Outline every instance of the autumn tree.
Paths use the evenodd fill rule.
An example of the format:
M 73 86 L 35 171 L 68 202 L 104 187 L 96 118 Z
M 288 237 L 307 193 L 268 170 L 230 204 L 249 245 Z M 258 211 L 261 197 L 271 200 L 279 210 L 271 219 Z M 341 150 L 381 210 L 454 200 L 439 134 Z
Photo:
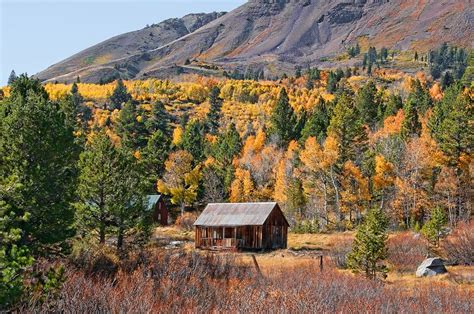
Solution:
M 109 98 L 110 104 L 110 108 L 113 109 L 121 109 L 123 105 L 124 104 L 132 100 L 131 96 L 128 92 L 126 87 L 123 82 L 122 79 L 118 79 L 116 83 L 116 86 L 112 94 Z
M 160 193 L 171 196 L 171 202 L 174 204 L 179 205 L 182 216 L 184 213 L 185 206 L 191 204 L 196 200 L 198 192 L 199 184 L 201 177 L 201 173 L 200 166 L 193 167 L 193 157 L 188 151 L 180 150 L 170 154 L 170 155 L 165 163 L 165 173 L 162 180 L 159 180 L 157 184 L 157 189 Z
M 329 212 L 331 203 L 334 203 L 334 212 L 338 223 L 342 222 L 343 219 L 340 204 L 340 184 L 337 176 L 336 165 L 339 155 L 339 144 L 334 137 L 329 136 L 324 143 L 323 148 L 314 137 L 310 137 L 306 140 L 304 149 L 300 152 L 300 158 L 303 165 L 301 170 L 303 173 L 303 185 L 305 192 L 309 197 L 321 194 L 323 202 L 320 218 L 323 218 L 327 225 L 330 221 Z M 333 195 L 333 200 L 330 196 Z
M 384 277 L 388 270 L 386 266 L 380 263 L 387 258 L 386 242 L 388 238 L 387 231 L 388 221 L 384 213 L 381 209 L 371 209 L 367 214 L 364 221 L 357 229 L 351 253 L 348 256 L 348 263 L 350 268 L 356 272 L 363 272 L 367 278 L 376 279 L 377 273 L 381 273 Z
M 474 115 L 472 107 L 472 100 L 468 95 L 464 94 L 462 88 L 454 86 L 448 89 L 443 100 L 437 104 L 429 123 L 431 131 L 440 148 L 447 157 L 448 165 L 455 170 L 457 191 L 456 196 L 456 209 L 458 217 L 466 216 L 468 211 L 466 206 L 467 196 L 466 192 L 463 186 L 469 182 L 469 171 L 467 165 L 471 157 L 474 140 L 474 132 L 471 125 Z

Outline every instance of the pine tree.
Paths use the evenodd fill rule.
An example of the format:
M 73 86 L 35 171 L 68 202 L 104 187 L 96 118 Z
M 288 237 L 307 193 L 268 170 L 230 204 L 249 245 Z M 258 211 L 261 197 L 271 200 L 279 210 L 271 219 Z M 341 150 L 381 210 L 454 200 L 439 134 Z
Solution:
M 419 120 L 418 113 L 414 100 L 409 98 L 406 103 L 403 109 L 405 114 L 405 117 L 402 124 L 401 129 L 401 135 L 404 140 L 414 135 L 420 136 L 421 130 L 421 124 Z
M 437 207 L 432 210 L 429 220 L 424 224 L 421 231 L 424 236 L 431 242 L 437 246 L 439 246 L 440 239 L 443 228 L 447 224 L 447 219 L 445 211 L 441 207 Z
M 204 125 L 200 122 L 196 120 L 187 123 L 182 139 L 181 147 L 192 155 L 195 162 L 199 162 L 204 159 L 205 145 L 205 129 Z
M 331 135 L 335 137 L 339 144 L 340 149 L 339 156 L 339 166 L 341 166 L 347 161 L 360 159 L 364 154 L 367 148 L 367 133 L 360 120 L 351 95 L 344 93 L 339 95 L 332 115 L 328 129 L 328 135 Z
M 282 146 L 286 145 L 292 140 L 297 139 L 299 135 L 297 130 L 298 124 L 298 119 L 294 111 L 289 102 L 288 93 L 287 95 L 286 89 L 282 88 L 276 106 L 273 110 L 271 118 L 272 126 L 272 130 L 273 134 L 277 135 L 279 141 Z
M 209 112 L 207 116 L 207 126 L 209 133 L 214 135 L 218 133 L 219 123 L 221 116 L 222 99 L 219 97 L 220 93 L 220 89 L 216 86 L 213 86 L 210 92 L 209 99 L 210 108 Z
M 77 212 L 76 217 L 76 226 L 81 234 L 95 229 L 99 236 L 99 243 L 105 243 L 106 235 L 116 231 L 118 236 L 117 247 L 122 247 L 123 234 L 126 230 L 134 226 L 138 226 L 143 216 L 143 204 L 141 187 L 140 183 L 142 179 L 131 154 L 124 150 L 116 148 L 104 130 L 101 130 L 86 147 L 85 151 L 81 155 L 79 164 L 80 172 L 77 194 L 80 200 L 76 203 Z
M 18 182 L 18 178 L 13 176 L 0 178 L 0 271 L 0 310 L 6 311 L 20 299 L 25 290 L 24 283 L 25 270 L 32 265 L 34 260 L 27 246 L 21 242 L 24 232 L 22 225 L 28 223 L 29 213 L 25 212 L 23 216 L 17 216 L 18 206 L 21 206 L 21 186 Z
M 234 168 L 232 164 L 234 158 L 240 153 L 242 145 L 239 133 L 238 133 L 234 124 L 232 122 L 228 127 L 225 133 L 217 139 L 217 142 L 211 146 L 210 156 L 212 156 L 215 160 L 214 171 L 223 189 L 222 195 L 227 196 L 229 191 L 230 185 L 233 179 Z
M 327 129 L 329 125 L 329 114 L 326 103 L 322 97 L 321 97 L 318 104 L 311 114 L 307 120 L 301 133 L 301 137 L 300 141 L 302 142 L 306 141 L 308 137 L 315 136 L 320 142 L 325 138 L 327 133 Z
M 156 130 L 148 139 L 147 146 L 143 149 L 142 156 L 142 161 L 145 168 L 146 177 L 145 182 L 147 191 L 151 194 L 155 189 L 155 185 L 159 177 L 163 176 L 164 168 L 164 163 L 167 157 L 170 150 L 171 141 L 169 136 L 165 135 L 161 130 Z
M 412 103 L 419 112 L 424 114 L 428 109 L 432 107 L 432 99 L 430 95 L 428 90 L 423 86 L 419 80 L 415 80 L 412 84 L 411 88 L 412 90 L 408 97 L 408 101 L 412 100 L 411 101 Z
M 115 129 L 116 133 L 120 136 L 122 145 L 130 149 L 135 150 L 142 148 L 146 145 L 146 139 L 145 128 L 143 124 L 137 120 L 137 114 L 135 106 L 131 102 L 127 102 L 120 111 L 118 118 L 116 122 Z
M 22 75 L 12 84 L 11 96 L 0 105 L 0 178 L 15 177 L 21 188 L 18 195 L 19 203 L 14 208 L 15 217 L 23 217 L 27 214 L 29 218 L 28 222 L 23 224 L 21 244 L 30 244 L 33 252 L 39 250 L 44 251 L 44 246 L 60 243 L 65 239 L 72 235 L 73 210 L 70 204 L 73 198 L 74 188 L 76 177 L 76 163 L 78 151 L 71 128 L 67 126 L 64 117 L 57 104 L 50 101 L 47 93 L 38 80 L 28 78 L 26 75 Z
M 167 136 L 171 136 L 170 119 L 170 114 L 166 110 L 164 104 L 160 101 L 156 101 L 152 106 L 151 110 L 150 115 L 145 122 L 145 126 L 149 134 L 153 134 L 158 131 L 160 131 Z
M 337 90 L 337 86 L 338 80 L 336 75 L 331 71 L 328 76 L 327 85 L 326 89 L 329 93 L 333 93 Z
M 122 80 L 123 79 L 118 79 L 116 85 L 116 86 L 112 94 L 109 99 L 110 101 L 110 107 L 112 110 L 115 109 L 121 109 L 123 105 L 124 104 L 130 101 L 131 101 L 132 97 L 131 96 L 128 92 Z
M 388 221 L 382 210 L 377 208 L 369 211 L 365 218 L 365 220 L 357 229 L 356 235 L 353 244 L 352 252 L 348 256 L 348 263 L 350 268 L 355 272 L 364 272 L 366 277 L 372 279 L 376 279 L 377 273 L 381 273 L 384 277 L 388 270 L 386 266 L 381 264 L 381 263 L 387 256 L 386 242 L 388 238 L 387 231 Z
M 362 123 L 367 125 L 372 128 L 374 128 L 378 121 L 377 120 L 378 111 L 381 104 L 379 98 L 377 94 L 377 87 L 373 81 L 370 81 L 360 89 L 356 97 L 355 104 L 359 112 Z
M 386 105 L 384 114 L 384 118 L 397 114 L 399 110 L 403 108 L 403 101 L 400 95 L 392 94 L 388 97 L 388 101 Z
M 10 86 L 15 82 L 18 77 L 17 76 L 14 70 L 12 70 L 8 78 L 7 84 Z

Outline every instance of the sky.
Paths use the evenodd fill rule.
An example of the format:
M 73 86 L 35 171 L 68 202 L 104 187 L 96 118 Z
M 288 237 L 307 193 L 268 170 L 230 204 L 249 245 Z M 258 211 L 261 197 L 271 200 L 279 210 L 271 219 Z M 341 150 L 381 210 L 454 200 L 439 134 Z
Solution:
M 157 23 L 168 18 L 183 16 L 190 13 L 196 13 L 218 11 L 229 11 L 246 2 L 246 0 L 95 0 L 0 0 L 0 86 L 5 85 L 12 68 L 17 74 L 26 73 L 32 75 L 84 49 L 118 34 L 143 28 L 148 24 Z

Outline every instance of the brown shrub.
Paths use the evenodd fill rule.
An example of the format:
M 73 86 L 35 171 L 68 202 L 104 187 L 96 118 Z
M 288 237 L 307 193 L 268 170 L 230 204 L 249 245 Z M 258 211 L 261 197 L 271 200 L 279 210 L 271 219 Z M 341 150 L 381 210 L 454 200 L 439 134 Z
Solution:
M 447 237 L 442 246 L 445 251 L 450 262 L 458 264 L 469 265 L 474 265 L 474 220 L 469 223 L 464 223 L 459 225 L 450 236 Z
M 326 269 L 321 274 L 317 265 L 307 264 L 292 268 L 283 268 L 263 277 L 257 276 L 254 269 L 234 260 L 233 255 L 227 254 L 206 254 L 162 251 L 150 255 L 146 262 L 130 272 L 119 271 L 113 279 L 99 276 L 92 278 L 80 271 L 68 270 L 67 279 L 59 297 L 42 304 L 26 306 L 23 310 L 29 312 L 131 312 L 135 313 L 160 312 L 300 312 L 388 312 L 459 313 L 474 312 L 474 291 L 434 283 L 430 286 L 424 285 L 409 289 L 371 281 L 362 278 L 340 273 L 333 269 Z
M 352 242 L 354 242 L 350 239 L 340 240 L 330 251 L 329 254 L 332 260 L 336 267 L 342 269 L 346 269 L 347 267 L 347 257 L 350 252 L 351 252 L 352 248 Z
M 410 232 L 403 232 L 395 235 L 388 240 L 388 262 L 390 263 L 394 270 L 401 272 L 414 272 L 422 261 L 429 255 L 428 245 L 425 240 Z
M 197 215 L 194 213 L 183 213 L 185 214 L 179 216 L 176 220 L 175 224 L 184 230 L 191 230 L 193 229 L 193 225 L 197 218 Z

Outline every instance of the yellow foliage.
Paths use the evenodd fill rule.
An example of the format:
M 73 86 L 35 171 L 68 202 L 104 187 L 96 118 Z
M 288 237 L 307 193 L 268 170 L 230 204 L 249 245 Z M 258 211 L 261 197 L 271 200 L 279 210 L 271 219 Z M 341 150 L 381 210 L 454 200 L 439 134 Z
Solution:
M 176 146 L 180 145 L 182 141 L 183 134 L 184 132 L 181 126 L 179 126 L 174 129 L 172 139 L 172 144 Z

